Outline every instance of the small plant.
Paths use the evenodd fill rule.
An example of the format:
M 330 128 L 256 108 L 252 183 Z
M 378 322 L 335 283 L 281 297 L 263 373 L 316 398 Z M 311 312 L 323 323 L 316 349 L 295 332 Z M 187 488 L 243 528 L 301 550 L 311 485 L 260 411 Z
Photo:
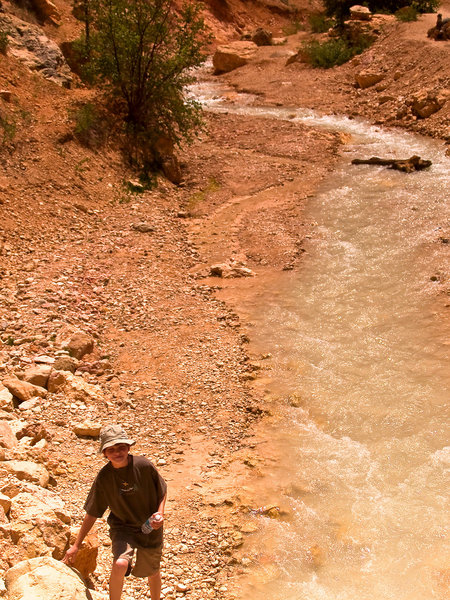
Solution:
M 343 64 L 352 58 L 356 55 L 361 53 L 371 45 L 372 41 L 370 37 L 361 34 L 357 39 L 350 41 L 343 37 L 329 40 L 322 43 L 316 40 L 304 43 L 302 47 L 302 52 L 312 66 L 316 68 L 329 68 Z
M 395 16 L 398 21 L 404 22 L 408 22 L 417 21 L 417 10 L 412 6 L 405 6 L 395 12 Z
M 326 15 L 322 13 L 312 13 L 308 18 L 309 24 L 313 33 L 324 33 L 328 31 L 332 27 L 334 23 L 332 19 L 326 17 Z
M 0 31 L 0 54 L 2 54 L 6 55 L 6 53 L 8 45 L 8 40 L 7 33 L 4 31 Z

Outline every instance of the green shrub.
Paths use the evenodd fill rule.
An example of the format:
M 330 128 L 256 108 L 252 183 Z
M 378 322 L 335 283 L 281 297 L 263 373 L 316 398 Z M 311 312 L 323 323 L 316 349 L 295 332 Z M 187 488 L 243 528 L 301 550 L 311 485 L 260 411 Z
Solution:
M 361 53 L 371 45 L 372 41 L 368 36 L 360 35 L 357 41 L 350 42 L 344 38 L 331 39 L 321 43 L 315 40 L 303 44 L 302 49 L 303 54 L 307 57 L 308 62 L 315 68 L 329 68 L 343 64 L 352 58 L 356 55 Z
M 8 45 L 8 39 L 7 35 L 5 31 L 0 31 L 0 53 L 2 54 L 6 54 L 7 49 Z
M 395 12 L 395 16 L 398 21 L 405 22 L 417 21 L 417 11 L 414 7 L 410 6 L 407 6 L 400 9 Z
M 326 17 L 326 15 L 322 13 L 313 13 L 308 17 L 308 21 L 312 32 L 315 33 L 323 33 L 327 31 L 332 27 L 334 23 L 332 19 Z
M 176 12 L 171 0 L 98 0 L 88 1 L 88 10 L 84 17 L 86 28 L 84 35 L 84 55 L 93 80 L 107 95 L 112 114 L 123 123 L 125 131 L 130 140 L 127 157 L 131 163 L 151 166 L 158 139 L 166 137 L 175 145 L 190 141 L 201 130 L 203 123 L 200 104 L 185 95 L 185 87 L 194 80 L 192 68 L 200 65 L 206 57 L 203 52 L 206 35 L 206 30 L 199 3 L 188 1 Z

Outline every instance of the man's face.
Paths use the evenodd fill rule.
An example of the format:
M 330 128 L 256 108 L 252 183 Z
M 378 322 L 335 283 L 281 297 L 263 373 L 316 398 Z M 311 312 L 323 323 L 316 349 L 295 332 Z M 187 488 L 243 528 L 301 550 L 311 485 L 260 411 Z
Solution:
M 114 468 L 120 468 L 128 465 L 128 456 L 130 447 L 128 444 L 120 443 L 107 448 L 103 452 L 104 456 L 111 462 Z

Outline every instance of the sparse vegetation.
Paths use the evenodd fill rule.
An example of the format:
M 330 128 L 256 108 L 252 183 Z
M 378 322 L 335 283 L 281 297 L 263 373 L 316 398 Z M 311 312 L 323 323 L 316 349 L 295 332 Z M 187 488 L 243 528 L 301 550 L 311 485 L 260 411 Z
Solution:
M 316 40 L 304 43 L 302 47 L 302 53 L 307 57 L 308 61 L 313 67 L 320 68 L 329 68 L 343 64 L 352 58 L 356 55 L 361 53 L 371 45 L 372 39 L 364 35 L 360 35 L 357 40 L 350 41 L 343 37 L 336 38 L 328 40 L 322 43 Z

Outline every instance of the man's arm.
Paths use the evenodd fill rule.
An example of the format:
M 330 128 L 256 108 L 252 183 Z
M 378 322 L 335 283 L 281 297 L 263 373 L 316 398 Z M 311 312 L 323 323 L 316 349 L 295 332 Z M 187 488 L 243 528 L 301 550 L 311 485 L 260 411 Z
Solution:
M 89 532 L 93 526 L 97 518 L 88 514 L 86 514 L 84 518 L 78 534 L 76 539 L 74 543 L 67 551 L 62 561 L 66 564 L 72 564 L 77 554 L 84 539 Z
M 167 495 L 164 495 L 158 507 L 158 510 L 152 515 L 151 520 L 151 525 L 153 529 L 158 529 L 163 525 L 164 521 L 164 515 L 165 505 L 167 497 Z M 154 520 L 154 516 L 157 514 L 161 515 L 162 519 L 160 520 Z

